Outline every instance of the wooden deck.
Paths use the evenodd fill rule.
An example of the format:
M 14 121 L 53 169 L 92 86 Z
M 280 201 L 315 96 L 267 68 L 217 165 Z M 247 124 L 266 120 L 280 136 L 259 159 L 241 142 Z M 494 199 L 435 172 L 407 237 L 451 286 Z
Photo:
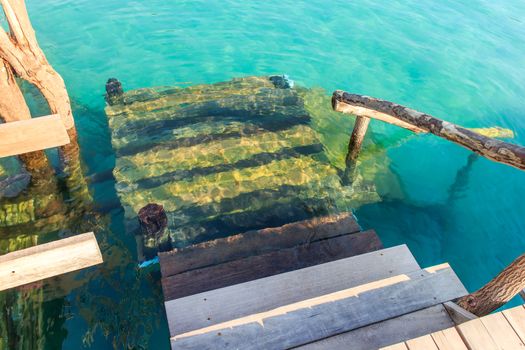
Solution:
M 91 232 L 59 240 L 10 253 L 0 256 L 0 291 L 34 282 L 47 278 L 99 264 L 103 262 L 102 256 L 95 237 L 93 233 Z
M 300 348 L 304 350 L 321 349 L 375 349 L 448 328 L 454 325 L 443 304 L 468 293 L 447 263 L 422 270 L 406 246 L 381 249 L 381 243 L 373 231 L 362 232 L 351 214 L 342 214 L 243 234 L 202 244 L 160 255 L 165 303 L 173 349 L 279 349 Z
M 26 120 L 0 124 L 0 158 L 10 156 L 18 155 L 30 152 L 42 150 L 50 148 L 62 146 L 68 144 L 70 141 L 67 131 L 59 115 L 50 115 Z
M 463 323 L 455 327 L 448 328 L 389 346 L 381 348 L 385 350 L 463 350 L 492 350 L 515 349 L 525 349 L 525 310 L 524 306 L 518 306 L 507 310 Z

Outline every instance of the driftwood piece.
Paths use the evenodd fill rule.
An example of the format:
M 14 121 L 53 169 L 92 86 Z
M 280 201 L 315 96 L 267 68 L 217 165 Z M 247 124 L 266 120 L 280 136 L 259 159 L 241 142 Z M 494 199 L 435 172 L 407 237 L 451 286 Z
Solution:
M 490 282 L 477 291 L 459 299 L 456 303 L 466 310 L 480 317 L 488 314 L 504 305 L 525 288 L 525 253 L 515 260 Z
M 457 125 L 391 102 L 361 95 L 353 94 L 338 90 L 333 93 L 332 102 L 333 109 L 337 111 L 345 112 L 349 110 L 348 106 L 361 107 L 371 111 L 365 115 L 373 119 L 374 111 L 394 118 L 404 123 L 407 123 L 417 128 L 456 143 L 488 159 L 515 167 L 525 171 L 525 148 L 520 146 L 501 141 L 488 137 L 482 135 Z

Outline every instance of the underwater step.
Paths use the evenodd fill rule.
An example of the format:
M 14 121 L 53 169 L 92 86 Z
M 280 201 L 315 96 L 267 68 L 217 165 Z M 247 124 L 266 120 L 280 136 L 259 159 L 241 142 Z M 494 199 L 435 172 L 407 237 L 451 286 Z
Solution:
M 307 242 L 291 248 L 278 250 L 259 255 L 252 256 L 216 265 L 188 271 L 161 279 L 165 300 L 170 300 L 250 281 L 319 264 L 362 254 L 383 248 L 380 240 L 374 230 L 362 232 L 345 234 L 341 236 L 333 237 Z
M 156 252 L 244 232 L 248 230 L 280 226 L 287 223 L 319 216 L 349 211 L 353 204 L 374 200 L 370 190 L 362 191 L 359 186 L 353 188 L 341 186 L 341 171 L 330 163 L 325 147 L 318 133 L 312 126 L 306 98 L 317 99 L 318 91 L 307 97 L 310 90 L 294 86 L 286 76 L 248 77 L 219 83 L 185 87 L 166 87 L 120 92 L 106 109 L 111 130 L 112 145 L 117 156 L 114 172 L 117 193 L 124 209 L 126 230 L 137 236 L 139 261 L 155 258 Z M 167 214 L 167 226 L 154 235 L 142 236 L 137 217 L 138 211 L 150 204 L 159 204 Z M 332 113 L 327 103 L 326 112 Z

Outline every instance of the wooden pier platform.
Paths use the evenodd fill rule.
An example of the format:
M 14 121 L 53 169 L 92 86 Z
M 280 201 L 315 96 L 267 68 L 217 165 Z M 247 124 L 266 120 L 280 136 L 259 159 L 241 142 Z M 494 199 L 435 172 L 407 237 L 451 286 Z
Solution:
M 375 349 L 455 326 L 443 304 L 468 293 L 449 265 L 444 264 L 425 269 L 420 267 L 405 245 L 384 249 L 374 231 L 360 232 L 359 227 L 351 214 L 341 214 L 243 234 L 205 243 L 160 255 L 165 303 L 173 349 L 287 349 L 291 348 L 314 349 Z
M 466 322 L 454 327 L 447 328 L 439 331 L 382 348 L 386 350 L 483 350 L 525 349 L 525 309 L 523 305 L 510 309 Z

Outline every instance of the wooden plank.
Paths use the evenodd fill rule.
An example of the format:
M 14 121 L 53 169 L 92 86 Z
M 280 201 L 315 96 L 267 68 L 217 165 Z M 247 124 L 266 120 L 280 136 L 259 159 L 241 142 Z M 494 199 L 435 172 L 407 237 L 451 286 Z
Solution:
M 54 276 L 77 270 L 98 264 L 103 262 L 103 260 L 94 234 L 90 232 L 48 243 L 17 251 L 0 256 L 0 290 L 5 290 Z
M 465 295 L 466 291 L 457 277 L 447 263 L 439 266 L 396 276 L 328 294 L 319 297 L 301 301 L 261 313 L 244 317 L 172 337 L 172 348 L 197 349 L 205 349 L 212 345 L 214 349 L 239 348 L 247 349 L 272 348 L 287 348 L 301 345 L 415 311 Z
M 346 350 L 351 348 L 353 350 L 363 350 L 376 349 L 434 332 L 454 325 L 443 306 L 440 304 L 431 307 L 357 329 L 324 339 L 299 347 L 300 350 Z
M 0 124 L 0 158 L 10 156 L 61 146 L 68 144 L 70 141 L 67 131 L 59 115 L 51 115 L 49 116 L 39 117 L 31 119 Z
M 484 317 L 480 319 L 483 324 L 492 337 L 498 345 L 500 349 L 525 349 L 525 345 L 504 316 L 500 313 L 496 313 Z
M 162 279 L 162 284 L 165 300 L 170 300 L 249 281 L 332 261 L 366 253 L 381 249 L 382 245 L 378 236 L 374 231 L 369 231 L 356 233 L 325 239 L 311 243 L 242 259 L 200 269 L 189 271 Z
M 351 213 L 343 213 L 343 214 L 321 217 L 288 224 L 280 227 L 252 231 L 220 239 L 210 241 L 188 247 L 159 254 L 162 276 L 166 277 L 190 270 L 218 264 L 251 256 L 259 255 L 274 250 L 289 248 L 309 242 L 313 242 L 322 239 L 360 231 L 359 226 Z
M 399 344 L 395 344 L 388 346 L 380 348 L 380 350 L 406 350 L 408 349 L 405 343 L 397 343 Z
M 432 333 L 431 335 L 438 348 L 442 350 L 466 350 L 468 349 L 457 331 L 454 327 L 449 327 L 451 328 L 444 329 L 440 331 Z
M 214 324 L 277 308 L 288 304 L 357 286 L 362 284 L 408 272 L 419 270 L 419 266 L 406 246 L 403 245 L 354 257 L 339 260 L 236 285 L 165 302 L 166 311 L 171 335 L 176 335 L 205 327 Z
M 409 340 L 405 342 L 409 350 L 439 350 L 435 343 L 433 339 L 430 335 L 426 335 L 412 339 Z
M 517 334 L 524 343 L 525 341 L 525 309 L 523 306 L 520 306 L 505 310 L 502 312 L 504 316 L 511 325 Z
M 476 319 L 461 324 L 457 326 L 457 328 L 462 338 L 469 349 L 478 350 L 492 350 L 499 349 L 490 334 L 484 326 L 480 319 Z
M 477 319 L 478 317 L 470 312 L 464 309 L 460 306 L 458 305 L 454 302 L 450 301 L 443 304 L 452 319 L 456 324 L 460 324 L 466 322 L 470 320 Z

